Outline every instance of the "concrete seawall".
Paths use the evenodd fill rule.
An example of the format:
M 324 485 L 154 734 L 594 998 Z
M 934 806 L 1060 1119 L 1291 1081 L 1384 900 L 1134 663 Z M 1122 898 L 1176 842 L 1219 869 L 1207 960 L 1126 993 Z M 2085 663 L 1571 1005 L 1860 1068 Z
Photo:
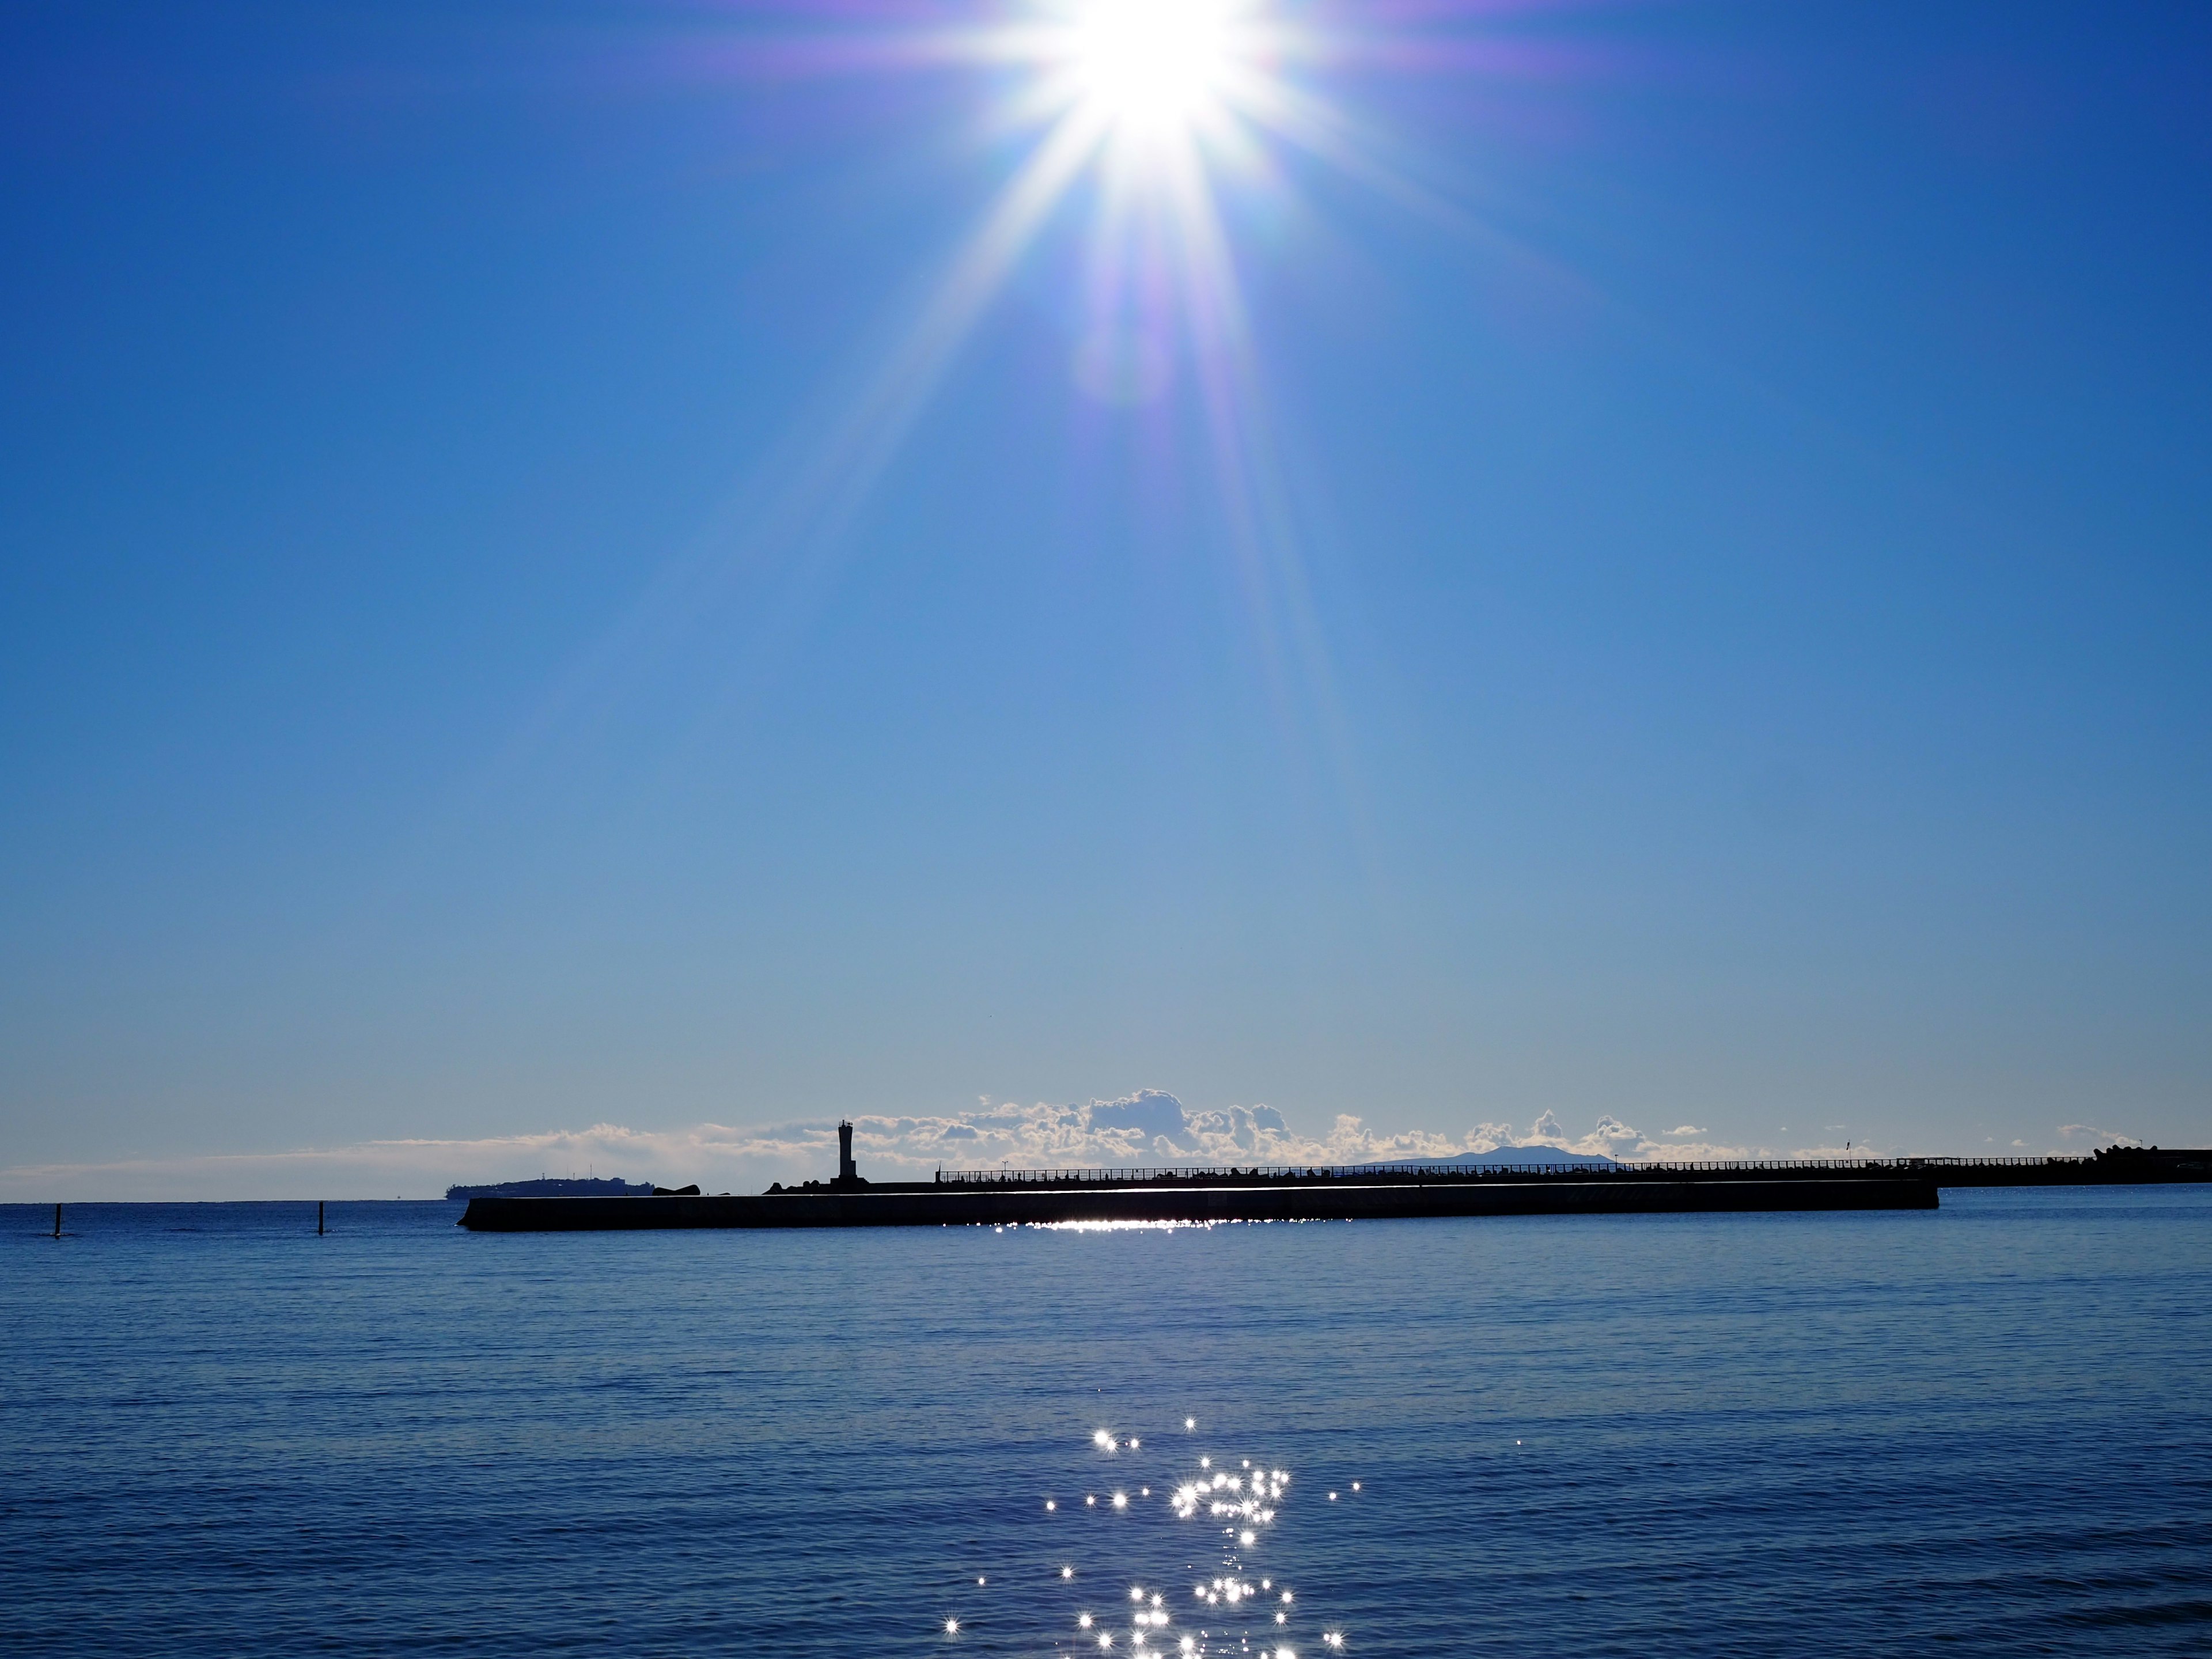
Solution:
M 1334 1182 L 1310 1185 L 1141 1188 L 962 1189 L 945 1192 L 811 1191 L 752 1196 L 659 1196 L 646 1198 L 473 1198 L 459 1224 L 472 1231 L 514 1231 L 991 1224 L 1114 1221 L 1310 1220 L 1461 1216 L 1936 1209 L 1938 1191 L 1932 1179 L 1860 1177 L 1838 1180 L 1615 1181 L 1365 1185 Z

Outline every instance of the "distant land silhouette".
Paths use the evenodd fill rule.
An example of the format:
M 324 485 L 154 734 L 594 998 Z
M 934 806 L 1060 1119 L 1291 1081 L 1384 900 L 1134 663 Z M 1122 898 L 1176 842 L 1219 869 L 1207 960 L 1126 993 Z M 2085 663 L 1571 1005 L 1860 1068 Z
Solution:
M 647 1196 L 654 1190 L 651 1182 L 633 1183 L 618 1177 L 596 1178 L 541 1178 L 499 1183 L 451 1186 L 445 1195 L 449 1201 L 485 1197 L 559 1197 Z

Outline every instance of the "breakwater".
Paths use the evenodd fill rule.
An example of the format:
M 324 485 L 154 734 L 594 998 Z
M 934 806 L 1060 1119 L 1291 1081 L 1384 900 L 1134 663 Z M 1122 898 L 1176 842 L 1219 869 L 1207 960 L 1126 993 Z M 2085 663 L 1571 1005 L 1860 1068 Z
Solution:
M 473 1197 L 459 1224 L 474 1231 L 510 1231 L 1357 1219 L 1455 1216 L 1935 1209 L 1942 1186 L 2140 1184 L 2212 1181 L 2212 1151 L 2115 1146 L 2081 1158 L 1747 1160 L 1686 1164 L 1585 1162 L 1507 1165 L 1465 1163 L 1232 1168 L 1097 1168 L 939 1171 L 931 1182 L 871 1182 L 858 1175 L 850 1123 L 840 1123 L 837 1177 L 757 1195 L 702 1195 L 696 1187 L 625 1197 L 484 1194 Z
M 1374 1219 L 1424 1217 L 1917 1209 L 1936 1208 L 1937 1188 L 1926 1177 L 1853 1176 L 1830 1179 L 1628 1180 L 1583 1170 L 1581 1179 L 1362 1179 L 1319 1176 L 1119 1182 L 1002 1180 L 871 1185 L 833 1183 L 756 1195 L 669 1195 L 644 1198 L 481 1198 L 471 1200 L 460 1225 L 483 1231 L 902 1226 L 1182 1221 L 1196 1222 Z

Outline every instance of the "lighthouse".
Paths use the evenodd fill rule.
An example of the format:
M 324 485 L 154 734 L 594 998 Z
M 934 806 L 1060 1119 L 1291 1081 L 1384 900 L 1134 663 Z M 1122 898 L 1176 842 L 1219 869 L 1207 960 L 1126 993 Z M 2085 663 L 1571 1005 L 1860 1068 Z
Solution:
M 860 1183 L 853 1155 L 853 1127 L 849 1121 L 841 1121 L 838 1129 L 840 1152 L 837 1182 L 842 1185 L 853 1185 Z

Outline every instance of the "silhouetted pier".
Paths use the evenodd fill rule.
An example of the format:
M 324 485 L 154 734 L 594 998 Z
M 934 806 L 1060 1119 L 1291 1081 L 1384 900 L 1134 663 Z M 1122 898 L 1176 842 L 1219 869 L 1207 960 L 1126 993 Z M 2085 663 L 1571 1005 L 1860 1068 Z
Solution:
M 2131 1184 L 2212 1180 L 2212 1152 L 2118 1147 L 2081 1158 L 1853 1159 L 1518 1164 L 1418 1164 L 1188 1168 L 1089 1168 L 939 1171 L 929 1182 L 871 1182 L 860 1176 L 852 1158 L 849 1125 L 841 1124 L 839 1176 L 753 1196 L 660 1190 L 650 1197 L 474 1197 L 460 1224 L 471 1230 L 500 1231 L 993 1224 L 1085 1222 L 1312 1220 L 1454 1216 L 1935 1209 L 1942 1186 Z

